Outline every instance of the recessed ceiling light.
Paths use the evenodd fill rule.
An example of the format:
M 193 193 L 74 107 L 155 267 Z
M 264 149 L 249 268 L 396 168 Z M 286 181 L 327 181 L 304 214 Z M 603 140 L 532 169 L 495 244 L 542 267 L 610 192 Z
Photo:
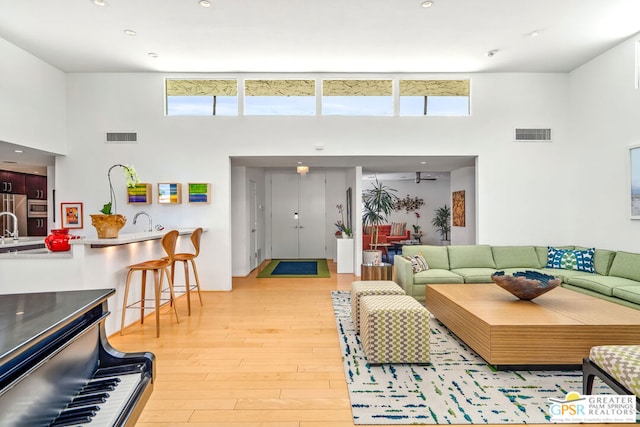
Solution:
M 421 3 L 421 6 L 424 8 L 431 8 L 429 7 L 433 6 L 434 2 L 430 0 L 426 0 Z
M 14 150 L 15 153 L 23 153 L 23 150 Z
M 158 54 L 154 52 L 150 52 L 149 51 L 148 56 L 152 58 L 157 58 L 158 56 Z
M 424 165 L 425 163 L 426 165 L 426 161 L 421 161 L 420 164 Z
M 90 0 L 96 5 L 101 6 L 105 6 L 106 4 L 107 3 L 103 0 Z
M 211 6 L 211 5 L 210 1 L 206 0 L 200 0 L 199 3 L 202 7 L 207 7 L 207 8 Z
M 131 36 L 136 36 L 137 33 L 134 30 L 126 29 L 125 28 L 124 32 L 126 35 Z

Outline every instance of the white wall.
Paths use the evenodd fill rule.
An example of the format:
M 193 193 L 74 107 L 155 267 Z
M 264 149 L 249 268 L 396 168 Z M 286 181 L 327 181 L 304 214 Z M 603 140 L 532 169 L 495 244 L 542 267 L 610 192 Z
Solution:
M 564 173 L 557 177 L 555 188 L 562 188 L 571 201 L 573 216 L 568 225 L 577 244 L 640 252 L 640 220 L 630 220 L 630 187 L 628 146 L 640 143 L 640 90 L 635 88 L 635 45 L 640 38 L 636 36 L 572 72 L 570 76 L 570 109 L 571 139 L 574 143 L 570 149 L 575 159 L 571 164 L 571 176 Z
M 478 243 L 525 244 L 545 244 L 553 240 L 572 240 L 566 225 L 571 215 L 567 210 L 533 210 L 515 216 L 503 209 L 495 209 L 507 196 L 516 204 L 526 204 L 533 197 L 536 203 L 550 206 L 567 204 L 565 193 L 547 191 L 555 182 L 554 177 L 543 173 L 533 178 L 543 164 L 547 170 L 565 170 L 570 159 L 562 156 L 562 147 L 569 144 L 567 133 L 568 76 L 564 74 L 480 74 L 472 76 L 472 117 L 164 117 L 163 112 L 163 74 L 69 74 L 67 103 L 69 156 L 58 160 L 56 171 L 58 201 L 84 201 L 86 213 L 96 212 L 108 198 L 106 171 L 114 163 L 134 164 L 143 182 L 175 182 L 203 181 L 212 183 L 212 203 L 205 206 L 161 206 L 154 203 L 147 208 L 156 220 L 167 227 L 207 227 L 210 231 L 203 236 L 202 265 L 205 289 L 230 289 L 232 261 L 231 228 L 232 221 L 230 156 L 316 155 L 315 144 L 324 143 L 323 156 L 363 155 L 478 155 L 478 218 Z M 542 126 L 554 128 L 554 144 L 525 145 L 512 143 L 513 129 L 518 126 Z M 135 145 L 108 145 L 103 143 L 105 131 L 138 131 L 139 143 Z M 120 211 L 130 217 L 138 209 L 124 204 L 120 198 Z M 124 192 L 124 178 L 117 176 L 114 180 L 119 195 Z M 132 231 L 129 223 L 122 232 Z M 328 219 L 335 209 L 329 206 Z
M 573 242 L 579 234 L 593 236 L 593 243 L 617 247 L 618 230 L 636 230 L 632 223 L 611 230 L 610 221 L 624 221 L 626 214 L 617 213 L 623 208 L 626 190 L 616 190 L 615 210 L 600 208 L 586 220 L 578 223 L 573 218 L 598 202 L 579 189 L 577 198 L 558 188 L 558 178 L 588 174 L 613 174 L 611 178 L 587 181 L 605 194 L 627 182 L 619 167 L 626 157 L 623 147 L 636 137 L 633 128 L 638 108 L 632 91 L 618 88 L 628 73 L 617 68 L 632 61 L 629 44 L 609 53 L 610 58 L 599 60 L 570 75 L 541 73 L 402 75 L 406 78 L 471 78 L 471 117 L 164 117 L 163 78 L 182 76 L 150 73 L 99 73 L 66 75 L 66 101 L 60 94 L 62 74 L 33 59 L 19 58 L 24 55 L 3 43 L 1 50 L 20 62 L 21 67 L 3 68 L 2 80 L 23 82 L 29 74 L 46 75 L 56 89 L 29 103 L 29 111 L 2 121 L 2 139 L 38 148 L 53 141 L 57 148 L 64 146 L 60 124 L 66 122 L 66 156 L 57 160 L 55 177 L 57 201 L 83 201 L 86 215 L 97 211 L 108 198 L 106 171 L 114 163 L 134 164 L 144 183 L 205 181 L 212 184 L 212 203 L 208 205 L 148 206 L 154 220 L 168 227 L 204 226 L 210 230 L 204 236 L 201 266 L 205 289 L 230 289 L 232 266 L 231 156 L 317 155 L 316 144 L 324 144 L 323 156 L 383 156 L 478 155 L 477 176 L 477 243 L 502 244 L 538 244 Z M 555 140 L 550 144 L 517 144 L 512 141 L 514 127 L 552 127 Z M 106 131 L 137 131 L 140 143 L 133 145 L 103 144 Z M 124 178 L 116 173 L 113 178 L 119 198 L 119 211 L 131 217 L 139 208 L 124 204 Z M 577 95 L 577 89 L 590 87 L 599 92 L 613 91 L 604 114 L 592 95 Z M 570 124 L 598 131 L 602 120 L 610 123 L 606 130 L 615 130 L 614 136 L 577 131 L 570 134 Z M 37 127 L 44 130 L 36 138 L 30 134 L 33 118 L 43 116 L 45 110 L 51 117 Z M 21 99 L 18 92 L 9 90 L 0 112 Z M 618 154 L 604 154 L 612 140 Z M 583 151 L 584 145 L 598 144 L 593 153 Z M 601 83 L 597 75 L 601 71 L 612 80 Z M 87 226 L 81 233 L 94 234 L 86 217 Z M 130 222 L 122 232 L 136 231 Z M 621 106 L 630 110 L 618 115 Z M 47 142 L 42 134 L 53 135 Z
M 28 53 L 0 38 L 0 116 L 0 140 L 64 155 L 67 151 L 65 128 L 66 123 L 65 98 L 65 74 Z

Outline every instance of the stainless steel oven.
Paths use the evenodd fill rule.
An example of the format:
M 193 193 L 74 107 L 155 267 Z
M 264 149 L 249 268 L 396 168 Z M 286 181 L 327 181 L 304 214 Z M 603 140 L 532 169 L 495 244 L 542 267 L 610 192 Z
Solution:
M 47 200 L 27 199 L 27 218 L 47 218 L 48 212 L 48 207 Z

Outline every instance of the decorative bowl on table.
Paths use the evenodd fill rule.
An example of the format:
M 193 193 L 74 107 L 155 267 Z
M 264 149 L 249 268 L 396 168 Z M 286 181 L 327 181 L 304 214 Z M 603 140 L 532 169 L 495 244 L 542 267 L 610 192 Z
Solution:
M 498 271 L 491 276 L 494 283 L 506 290 L 515 296 L 522 300 L 531 300 L 557 287 L 561 284 L 561 279 L 557 278 L 553 276 L 534 271 L 515 272 L 513 275 L 507 275 L 502 271 Z

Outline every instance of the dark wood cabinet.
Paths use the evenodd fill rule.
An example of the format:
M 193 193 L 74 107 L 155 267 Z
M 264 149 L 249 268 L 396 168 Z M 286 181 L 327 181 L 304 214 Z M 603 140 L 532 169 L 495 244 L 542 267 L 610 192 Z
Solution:
M 47 236 L 47 218 L 28 218 L 27 221 L 27 232 L 28 236 Z
M 0 171 L 0 193 L 22 194 L 26 194 L 26 182 L 25 177 L 26 175 L 21 173 L 8 171 Z
M 30 199 L 47 200 L 47 176 L 35 175 L 26 174 L 25 177 L 26 190 L 27 198 Z

